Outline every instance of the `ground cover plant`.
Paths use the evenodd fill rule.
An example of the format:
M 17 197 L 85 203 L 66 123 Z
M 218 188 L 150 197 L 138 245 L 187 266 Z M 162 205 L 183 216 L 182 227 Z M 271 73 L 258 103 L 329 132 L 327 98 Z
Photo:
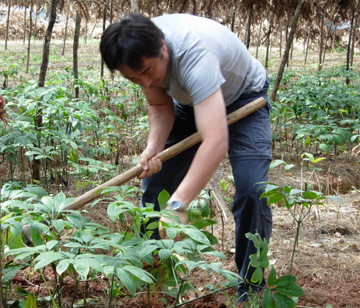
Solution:
M 64 208 L 77 196 L 134 165 L 145 144 L 147 129 L 146 103 L 138 86 L 106 72 L 104 78 L 99 78 L 100 66 L 96 41 L 89 41 L 83 48 L 83 61 L 79 67 L 79 76 L 75 79 L 69 54 L 61 55 L 59 42 L 50 49 L 50 65 L 45 86 L 39 88 L 36 80 L 40 61 L 39 50 L 31 54 L 29 72 L 25 67 L 26 57 L 13 45 L 0 60 L 0 69 L 3 87 L 0 93 L 7 101 L 4 118 L 8 124 L 0 123 L 1 183 L 1 237 L 2 297 L 4 306 L 55 307 L 97 306 L 102 307 L 170 307 L 234 307 L 236 302 L 234 292 L 237 281 L 231 248 L 233 242 L 232 225 L 216 207 L 213 191 L 207 187 L 193 204 L 192 225 L 184 226 L 177 221 L 165 227 L 169 239 L 158 241 L 149 240 L 149 234 L 141 235 L 141 225 L 151 219 L 171 212 L 154 212 L 151 206 L 139 209 L 140 183 L 136 180 L 123 187 L 106 190 L 98 201 L 80 211 L 65 212 Z M 267 285 L 262 299 L 255 294 L 247 305 L 251 307 L 336 307 L 343 300 L 347 308 L 357 306 L 341 292 L 343 298 L 336 301 L 330 293 L 311 299 L 312 289 L 327 289 L 318 282 L 330 278 L 312 268 L 312 260 L 306 259 L 315 249 L 321 251 L 323 263 L 332 261 L 347 252 L 354 268 L 359 264 L 356 240 L 359 233 L 359 212 L 357 208 L 359 184 L 358 171 L 347 170 L 333 174 L 333 164 L 338 157 L 345 157 L 343 161 L 351 161 L 352 170 L 359 170 L 360 105 L 359 100 L 360 79 L 358 69 L 349 70 L 343 65 L 344 61 L 338 61 L 335 65 L 318 70 L 312 65 L 285 70 L 277 101 L 273 102 L 272 120 L 274 147 L 274 161 L 281 165 L 271 171 L 266 194 L 275 213 L 275 228 L 287 231 L 277 238 L 277 229 L 269 246 L 255 234 L 249 235 L 258 250 L 250 262 L 257 269 L 249 284 L 257 285 L 265 271 Z M 224 202 L 230 204 L 232 197 L 232 181 L 225 160 L 215 177 Z M 358 279 L 351 269 L 346 268 L 346 276 L 336 277 L 345 286 L 350 298 L 359 293 Z M 324 198 L 330 195 L 338 196 L 334 206 L 336 215 L 329 226 L 321 226 L 320 216 L 330 208 Z M 341 194 L 351 191 L 356 197 L 348 203 L 354 206 L 345 213 L 353 229 L 340 223 L 342 212 Z M 319 238 L 323 233 L 339 240 L 329 245 Z M 355 180 L 346 186 L 344 173 L 355 172 Z M 41 162 L 40 180 L 33 173 L 34 162 Z M 313 243 L 305 238 L 310 229 L 319 239 Z M 345 50 L 340 49 L 327 57 L 344 57 Z M 273 82 L 276 63 L 270 63 L 269 74 Z M 179 243 L 173 240 L 179 233 L 187 235 Z M 165 191 L 160 197 L 162 205 L 168 197 Z M 40 114 L 42 119 L 41 127 L 36 121 Z M 306 189 L 302 180 L 307 173 Z M 272 180 L 272 172 L 281 172 Z M 79 90 L 79 98 L 75 94 L 75 89 Z

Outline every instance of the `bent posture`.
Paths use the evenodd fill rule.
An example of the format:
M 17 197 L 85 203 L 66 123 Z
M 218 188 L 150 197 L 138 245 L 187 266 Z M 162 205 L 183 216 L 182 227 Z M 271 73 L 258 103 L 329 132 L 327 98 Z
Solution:
M 165 188 L 170 194 L 169 207 L 175 209 L 180 217 L 186 222 L 186 208 L 208 182 L 227 152 L 231 164 L 236 190 L 232 207 L 235 223 L 235 259 L 241 278 L 251 278 L 252 271 L 245 277 L 249 262 L 249 257 L 255 250 L 251 242 L 246 239 L 245 233 L 258 231 L 263 238 L 269 239 L 272 227 L 272 217 L 271 210 L 265 199 L 258 200 L 262 192 L 257 183 L 267 181 L 268 168 L 272 157 L 271 148 L 271 129 L 269 117 L 270 106 L 267 95 L 268 79 L 264 68 L 248 51 L 242 42 L 227 28 L 212 20 L 183 14 L 175 14 L 149 19 L 141 15 L 128 15 L 119 22 L 111 25 L 103 33 L 100 46 L 103 59 L 111 71 L 118 70 L 123 76 L 141 87 L 149 104 L 149 134 L 146 148 L 141 155 L 139 161 L 144 170 L 140 177 L 142 181 L 143 196 L 141 200 L 142 205 L 149 203 L 155 204 L 155 209 L 159 210 L 157 199 L 160 192 Z M 202 142 L 161 164 L 155 155 L 197 131 L 201 134 Z M 267 105 L 249 116 L 228 127 L 225 115 L 260 97 L 265 97 Z M 240 283 L 238 289 L 239 302 L 244 302 L 249 285 Z M 156 229 L 155 237 L 160 238 Z

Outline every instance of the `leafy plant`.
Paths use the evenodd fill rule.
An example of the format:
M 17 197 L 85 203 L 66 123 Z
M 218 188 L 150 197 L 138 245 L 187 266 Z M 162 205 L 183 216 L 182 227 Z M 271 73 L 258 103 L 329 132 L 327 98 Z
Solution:
M 289 272 L 291 274 L 295 254 L 295 250 L 298 243 L 301 223 L 309 216 L 312 206 L 317 205 L 323 205 L 323 200 L 327 198 L 333 199 L 338 202 L 343 203 L 337 196 L 325 196 L 320 192 L 309 189 L 311 179 L 314 175 L 316 171 L 316 165 L 325 158 L 314 158 L 313 154 L 305 153 L 301 155 L 302 163 L 307 162 L 311 163 L 312 171 L 308 179 L 302 179 L 301 187 L 300 190 L 289 185 L 282 187 L 274 183 L 268 182 L 265 187 L 265 192 L 261 194 L 261 198 L 268 198 L 268 204 L 276 204 L 285 206 L 292 216 L 297 225 Z M 288 168 L 289 171 L 294 165 L 288 166 L 283 160 L 275 160 L 270 167 L 270 171 L 275 166 L 281 164 L 285 164 Z

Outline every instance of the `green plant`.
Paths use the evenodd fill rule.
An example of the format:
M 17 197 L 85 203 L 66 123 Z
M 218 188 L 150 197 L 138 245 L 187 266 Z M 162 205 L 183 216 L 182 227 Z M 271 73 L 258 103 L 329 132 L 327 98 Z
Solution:
M 278 277 L 275 269 L 273 266 L 270 270 L 264 287 L 260 287 L 260 291 L 256 292 L 252 292 L 252 288 L 258 287 L 262 284 L 265 270 L 269 267 L 268 250 L 268 244 L 266 239 L 262 239 L 258 233 L 253 234 L 247 232 L 246 237 L 252 241 L 256 249 L 256 253 L 250 255 L 250 261 L 249 268 L 254 266 L 255 270 L 250 279 L 242 282 L 248 285 L 250 290 L 247 295 L 248 301 L 244 303 L 244 307 L 250 308 L 256 308 L 260 307 L 267 308 L 278 308 L 282 307 L 291 308 L 295 307 L 298 299 L 304 293 L 301 287 L 296 284 L 296 278 L 294 275 L 290 274 Z M 260 295 L 260 294 L 262 294 L 262 299 Z
M 53 197 L 47 195 L 46 191 L 34 185 L 22 189 L 19 183 L 3 186 L 2 195 L 2 209 L 6 214 L 2 220 L 3 257 L 14 256 L 7 264 L 5 282 L 9 283 L 16 273 L 21 269 L 32 268 L 34 272 L 39 272 L 45 284 L 48 282 L 43 271 L 50 266 L 56 274 L 57 287 L 53 293 L 47 285 L 52 307 L 60 307 L 62 281 L 67 276 L 72 277 L 75 283 L 75 291 L 80 281 L 87 285 L 91 280 L 97 279 L 102 275 L 110 278 L 109 293 L 109 302 L 120 293 L 124 296 L 135 296 L 140 292 L 161 292 L 172 296 L 177 304 L 180 295 L 189 290 L 197 291 L 191 281 L 194 270 L 213 271 L 225 277 L 225 285 L 235 285 L 237 275 L 221 268 L 221 262 L 210 263 L 201 257 L 208 255 L 222 259 L 226 257 L 211 246 L 217 241 L 210 233 L 204 232 L 194 226 L 181 225 L 171 210 L 154 211 L 152 204 L 140 209 L 129 200 L 136 195 L 137 189 L 131 186 L 115 187 L 104 190 L 102 200 L 109 200 L 108 215 L 112 222 L 117 225 L 118 232 L 112 233 L 105 227 L 92 223 L 78 212 L 63 210 L 74 200 L 60 193 Z M 142 235 L 141 226 L 154 218 L 168 216 L 172 221 L 163 226 L 170 238 L 161 240 L 150 240 L 151 231 Z M 179 234 L 187 234 L 186 238 L 176 242 L 173 239 Z M 164 192 L 159 198 L 165 203 L 169 195 Z M 88 299 L 85 288 L 82 300 L 85 304 Z M 28 294 L 25 289 L 29 303 L 35 294 Z M 201 226 L 208 226 L 210 222 L 205 221 Z M 94 253 L 100 249 L 102 253 Z M 155 221 L 154 226 L 159 224 Z
M 314 158 L 313 154 L 305 153 L 301 155 L 302 161 L 302 171 L 304 162 L 310 162 L 312 171 L 307 179 L 302 178 L 300 190 L 289 185 L 282 187 L 274 183 L 268 182 L 265 187 L 265 191 L 261 196 L 261 198 L 268 198 L 268 204 L 283 204 L 292 216 L 297 225 L 295 238 L 290 265 L 289 272 L 291 274 L 293 265 L 296 247 L 298 243 L 301 223 L 310 215 L 312 206 L 317 205 L 323 205 L 323 199 L 330 198 L 338 202 L 343 203 L 337 196 L 325 196 L 320 192 L 309 189 L 310 185 L 310 181 L 313 177 L 317 169 L 317 164 L 326 158 Z M 270 170 L 276 166 L 284 163 L 288 170 L 294 166 L 292 165 L 287 165 L 287 163 L 281 160 L 276 160 L 270 165 Z

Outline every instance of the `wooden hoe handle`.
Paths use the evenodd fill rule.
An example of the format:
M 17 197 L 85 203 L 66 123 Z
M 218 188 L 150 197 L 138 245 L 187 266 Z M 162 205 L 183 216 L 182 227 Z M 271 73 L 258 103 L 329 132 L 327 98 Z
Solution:
M 139 165 L 136 166 L 128 170 L 106 182 L 96 187 L 75 199 L 72 203 L 67 206 L 64 210 L 76 210 L 96 199 L 100 196 L 102 190 L 108 187 L 119 186 L 140 175 L 144 169 Z M 197 132 L 159 153 L 155 156 L 163 162 L 200 142 L 201 138 L 200 134 Z M 231 113 L 227 117 L 228 126 L 252 113 L 258 109 L 266 105 L 266 101 L 261 97 Z

